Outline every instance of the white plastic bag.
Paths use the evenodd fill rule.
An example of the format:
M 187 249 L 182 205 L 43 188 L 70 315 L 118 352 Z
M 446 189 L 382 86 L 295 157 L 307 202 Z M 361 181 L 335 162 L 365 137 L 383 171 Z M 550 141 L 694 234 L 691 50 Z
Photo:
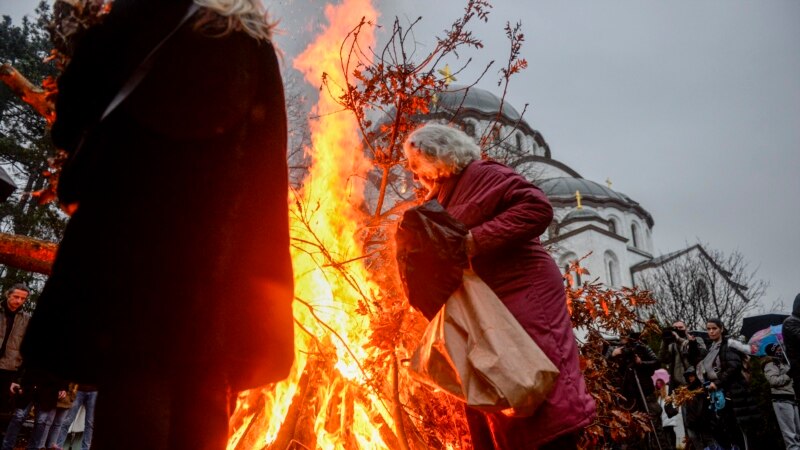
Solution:
M 488 286 L 470 269 L 464 272 L 462 286 L 451 296 L 427 327 L 421 343 L 412 356 L 409 367 L 412 375 L 421 381 L 445 391 L 475 408 L 492 412 L 502 411 L 512 416 L 531 416 L 553 388 L 559 371 Z

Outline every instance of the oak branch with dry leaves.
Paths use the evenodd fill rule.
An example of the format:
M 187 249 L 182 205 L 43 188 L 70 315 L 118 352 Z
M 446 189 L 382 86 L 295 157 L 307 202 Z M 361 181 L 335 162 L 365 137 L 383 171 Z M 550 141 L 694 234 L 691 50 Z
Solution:
M 55 243 L 25 236 L 4 233 L 0 233 L 0 264 L 38 273 L 49 274 L 57 246 Z M 51 123 L 56 115 L 53 100 L 54 89 L 51 80 L 46 80 L 45 86 L 36 86 L 28 80 L 12 66 L 6 63 L 0 66 L 0 80 L 9 87 L 11 91 Z
M 81 33 L 101 20 L 108 11 L 109 4 L 96 0 L 57 0 L 53 6 L 52 20 L 47 26 L 53 48 L 46 59 L 55 61 L 57 67 L 62 68 L 68 63 L 73 47 L 74 39 Z M 4 233 L 0 233 L 0 264 L 32 272 L 49 275 L 57 247 L 56 243 L 27 236 Z M 54 77 L 45 77 L 40 86 L 30 81 L 11 64 L 5 62 L 0 68 L 0 80 L 20 99 L 46 120 L 51 125 L 55 119 L 55 98 L 58 93 Z M 60 167 L 66 158 L 66 154 L 59 150 L 48 158 L 48 169 L 43 174 L 48 183 L 41 189 L 23 193 L 24 196 L 34 197 L 41 204 L 54 201 Z

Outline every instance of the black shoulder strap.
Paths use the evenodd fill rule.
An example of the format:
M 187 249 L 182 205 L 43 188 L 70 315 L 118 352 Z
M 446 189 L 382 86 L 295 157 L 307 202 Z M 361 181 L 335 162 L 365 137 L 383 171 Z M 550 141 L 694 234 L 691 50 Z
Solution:
M 192 2 L 185 14 L 174 28 L 153 48 L 125 82 L 119 91 L 106 108 L 99 120 L 102 121 L 122 103 L 133 91 L 144 78 L 151 68 L 154 56 L 163 45 L 167 41 L 178 31 L 199 8 L 197 4 Z

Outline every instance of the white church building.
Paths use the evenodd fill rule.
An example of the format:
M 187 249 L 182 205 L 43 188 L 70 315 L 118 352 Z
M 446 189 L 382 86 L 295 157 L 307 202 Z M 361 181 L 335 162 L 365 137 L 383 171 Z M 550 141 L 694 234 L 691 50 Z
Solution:
M 544 191 L 554 208 L 554 220 L 542 239 L 563 271 L 571 261 L 592 253 L 580 263 L 589 270 L 592 279 L 596 278 L 611 286 L 633 286 L 636 265 L 654 261 L 652 231 L 654 224 L 653 217 L 642 205 L 623 193 L 613 190 L 610 181 L 606 184 L 586 179 L 573 169 L 552 157 L 550 149 L 542 135 L 528 124 L 514 107 L 488 91 L 473 87 L 468 89 L 452 85 L 449 91 L 438 95 L 434 106 L 425 119 L 453 123 L 477 139 L 492 132 L 488 129 L 494 123 L 494 145 L 488 150 L 489 156 L 514 168 Z

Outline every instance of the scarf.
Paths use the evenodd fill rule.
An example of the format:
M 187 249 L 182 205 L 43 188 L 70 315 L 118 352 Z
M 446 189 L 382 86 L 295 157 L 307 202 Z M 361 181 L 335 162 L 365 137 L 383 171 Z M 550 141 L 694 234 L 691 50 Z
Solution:
M 707 354 L 700 364 L 700 375 L 704 381 L 717 381 L 718 379 L 714 366 L 719 354 L 722 340 L 714 342 L 709 349 Z

